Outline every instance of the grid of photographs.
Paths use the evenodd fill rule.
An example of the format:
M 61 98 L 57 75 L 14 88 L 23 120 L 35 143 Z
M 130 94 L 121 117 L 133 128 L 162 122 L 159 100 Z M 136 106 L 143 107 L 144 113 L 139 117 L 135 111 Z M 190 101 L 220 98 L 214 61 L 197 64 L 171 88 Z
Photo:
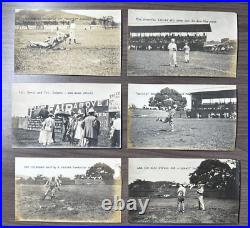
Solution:
M 132 224 L 189 224 L 239 224 L 240 186 L 240 160 L 232 158 L 230 152 L 236 149 L 238 108 L 237 85 L 226 82 L 228 78 L 237 78 L 238 33 L 236 12 L 128 9 L 127 44 L 126 48 L 127 56 L 127 93 L 122 93 L 123 82 L 102 82 L 95 80 L 95 76 L 121 76 L 123 24 L 122 10 L 58 9 L 15 9 L 14 72 L 19 80 L 24 75 L 51 75 L 55 81 L 17 82 L 12 83 L 12 109 L 11 114 L 12 124 L 12 148 L 16 150 L 39 150 L 35 157 L 15 156 L 15 221 L 27 224 L 31 222 L 100 224 L 105 223 L 122 224 L 122 212 L 128 210 L 127 223 Z M 185 151 L 187 156 L 174 158 L 163 155 L 159 158 L 105 156 L 105 150 L 120 150 L 123 146 L 136 155 L 140 149 L 174 153 L 178 150 Z M 208 154 L 215 152 L 227 152 L 229 158 L 192 158 L 188 155 L 190 151 L 204 151 Z M 49 156 L 45 158 L 41 151 L 56 149 L 71 151 L 78 149 L 78 155 L 66 156 L 59 153 L 57 157 Z M 216 84 L 195 82 L 198 77 L 221 78 L 220 83 Z M 171 77 L 192 77 L 192 84 L 171 82 Z M 145 83 L 145 77 L 160 77 L 161 83 Z M 127 113 L 123 111 L 122 100 L 127 100 Z M 69 81 L 57 80 L 62 76 L 71 76 Z M 136 76 L 140 79 L 140 84 L 128 79 Z M 125 170 L 128 176 L 127 184 L 123 179 Z M 83 76 L 93 76 L 90 80 L 85 81 Z M 123 186 L 127 187 L 128 195 L 124 195 Z M 126 158 L 127 170 L 122 168 Z M 96 152 L 92 157 L 88 157 L 92 150 Z M 127 140 L 123 142 L 123 135 L 127 135 Z M 126 125 L 122 124 L 123 118 L 127 120 Z M 105 149 L 99 154 L 100 149 Z

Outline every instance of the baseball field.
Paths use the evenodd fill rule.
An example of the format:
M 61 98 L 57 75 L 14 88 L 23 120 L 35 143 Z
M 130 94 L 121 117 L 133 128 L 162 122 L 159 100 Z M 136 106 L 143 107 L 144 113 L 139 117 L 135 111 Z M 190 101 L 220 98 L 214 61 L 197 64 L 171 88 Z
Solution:
M 184 52 L 180 51 L 177 52 L 177 62 L 178 66 L 177 68 L 168 66 L 169 60 L 168 51 L 156 51 L 128 50 L 128 75 L 131 76 L 196 76 L 219 77 L 236 77 L 236 55 L 220 54 L 215 54 L 206 52 L 194 51 L 190 51 L 190 62 L 185 64 L 184 59 Z
M 120 30 L 116 28 L 110 29 L 99 28 L 90 30 L 85 30 L 79 26 L 75 31 L 77 44 L 71 44 L 70 46 L 68 41 L 59 46 L 66 49 L 63 50 L 48 50 L 37 48 L 33 48 L 27 47 L 29 41 L 36 42 L 41 42 L 51 37 L 56 37 L 56 31 L 49 28 L 43 30 L 31 29 L 16 29 L 15 34 L 15 73 L 20 74 L 36 74 L 79 75 L 93 75 L 116 76 L 120 76 L 120 69 L 121 61 L 120 54 L 121 50 L 120 45 L 121 45 Z M 60 31 L 67 33 L 67 29 L 63 29 Z
M 102 209 L 101 204 L 103 199 L 113 199 L 114 195 L 120 193 L 119 186 L 116 185 L 117 192 L 115 194 L 113 185 L 64 185 L 60 187 L 60 191 L 56 192 L 56 196 L 52 201 L 48 196 L 44 201 L 42 198 L 46 190 L 46 187 L 42 185 L 26 185 L 16 184 L 16 201 L 15 205 L 16 211 L 16 220 L 47 221 L 61 221 L 88 222 L 88 221 L 104 223 L 109 222 L 120 222 L 120 212 L 116 211 L 106 211 Z
M 211 224 L 215 223 L 218 224 L 238 224 L 238 205 L 237 200 L 226 199 L 204 198 L 206 210 L 204 211 L 198 210 L 198 202 L 196 198 L 187 196 L 185 200 L 185 213 L 177 213 L 176 209 L 177 205 L 177 198 L 154 198 L 150 199 L 149 205 L 144 215 L 139 215 L 137 211 L 133 211 L 129 212 L 129 223 L 154 223 L 158 224 L 162 223 L 175 224 L 173 223 L 186 224 L 190 223 L 197 224 Z
M 162 117 L 162 112 L 157 110 L 151 111 L 139 109 L 129 112 L 128 128 L 128 148 L 164 148 L 186 150 L 231 150 L 235 147 L 236 124 L 236 120 L 232 119 L 207 119 L 174 118 L 174 132 L 171 132 L 171 129 L 168 123 L 163 123 L 156 120 L 158 116 Z

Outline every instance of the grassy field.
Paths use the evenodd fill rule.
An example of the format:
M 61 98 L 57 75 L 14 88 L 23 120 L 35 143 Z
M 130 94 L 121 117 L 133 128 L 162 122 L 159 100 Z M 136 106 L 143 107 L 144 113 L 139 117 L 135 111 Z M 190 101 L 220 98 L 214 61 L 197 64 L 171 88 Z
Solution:
M 214 54 L 205 52 L 191 51 L 190 56 L 190 63 L 184 63 L 184 52 L 177 52 L 177 60 L 178 66 L 177 68 L 168 66 L 169 62 L 168 51 L 142 51 L 128 50 L 128 75 L 131 76 L 196 76 L 219 77 L 236 77 L 236 55 Z
M 137 211 L 133 211 L 129 212 L 129 222 L 132 223 L 170 223 L 186 224 L 190 223 L 197 224 L 203 223 L 208 224 L 216 223 L 217 224 L 238 224 L 238 201 L 236 200 L 208 198 L 204 198 L 206 210 L 204 211 L 198 210 L 198 203 L 196 198 L 192 196 L 191 197 L 187 196 L 185 200 L 185 213 L 176 213 L 177 199 L 175 198 L 151 198 L 149 205 L 144 215 L 139 215 Z
M 147 110 L 136 110 L 129 114 L 128 131 L 128 144 L 129 148 L 163 148 L 189 150 L 231 150 L 235 147 L 236 125 L 236 120 L 228 119 L 198 119 L 178 118 L 174 118 L 174 122 L 175 128 L 174 132 L 171 132 L 169 124 L 165 124 L 156 120 L 157 117 L 162 116 L 162 111 L 150 111 L 150 115 Z
M 17 220 L 50 221 L 65 221 L 86 222 L 90 221 L 97 222 L 120 222 L 120 212 L 116 211 L 104 211 L 101 207 L 102 200 L 106 198 L 113 200 L 114 194 L 115 194 L 113 185 L 67 185 L 61 186 L 61 191 L 56 193 L 56 198 L 50 201 L 49 197 L 44 200 L 42 198 L 46 190 L 45 186 L 39 185 L 22 185 L 16 184 L 16 200 L 15 211 Z M 117 185 L 116 188 L 120 188 Z
M 18 148 L 19 147 L 32 147 L 30 148 L 39 147 L 44 147 L 38 142 L 40 131 L 22 129 L 20 128 L 14 128 L 13 131 L 13 146 Z M 69 148 L 71 147 L 78 148 L 77 143 L 73 146 L 68 142 L 63 142 L 62 139 L 62 134 L 56 133 L 56 142 L 46 147 L 54 147 Z M 109 132 L 103 130 L 99 136 L 98 137 L 98 147 L 110 147 Z
M 110 29 L 106 30 L 102 29 L 85 30 L 78 28 L 76 34 L 77 44 L 73 44 L 69 45 L 68 42 L 62 45 L 67 49 L 65 50 L 51 50 L 45 51 L 38 48 L 31 48 L 27 47 L 29 41 L 40 42 L 46 40 L 49 36 L 54 37 L 57 32 L 46 29 L 48 30 L 37 30 L 33 29 L 29 30 L 25 29 L 16 29 L 15 34 L 15 73 L 22 74 L 52 74 L 65 75 L 63 74 L 72 75 L 93 75 L 116 76 L 120 76 L 121 54 L 121 47 L 120 49 L 121 41 L 121 33 L 120 29 Z M 61 32 L 69 32 L 64 30 Z

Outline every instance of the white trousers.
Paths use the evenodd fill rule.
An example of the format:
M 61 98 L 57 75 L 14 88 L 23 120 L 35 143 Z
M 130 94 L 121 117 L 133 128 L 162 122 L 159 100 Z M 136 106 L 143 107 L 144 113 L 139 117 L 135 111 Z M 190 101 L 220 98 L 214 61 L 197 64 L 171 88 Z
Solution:
M 198 198 L 199 209 L 201 210 L 205 210 L 205 206 L 204 202 L 203 195 L 200 195 Z
M 185 62 L 188 62 L 189 60 L 189 53 L 185 53 Z
M 176 51 L 169 51 L 169 63 L 172 67 L 173 66 L 177 65 L 176 55 Z

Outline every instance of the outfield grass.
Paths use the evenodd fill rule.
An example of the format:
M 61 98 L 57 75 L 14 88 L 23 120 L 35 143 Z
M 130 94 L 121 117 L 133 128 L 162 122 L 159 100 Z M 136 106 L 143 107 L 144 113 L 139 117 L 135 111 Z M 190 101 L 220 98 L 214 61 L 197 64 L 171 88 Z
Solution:
M 184 52 L 178 51 L 177 56 L 178 68 L 167 66 L 169 63 L 168 51 L 154 51 L 128 50 L 128 75 L 131 76 L 196 76 L 219 77 L 236 77 L 236 55 L 216 54 L 204 52 L 195 51 L 191 51 L 190 56 L 190 63 L 184 63 Z
M 55 221 L 88 222 L 88 221 L 105 223 L 108 222 L 120 222 L 120 212 L 116 211 L 104 211 L 101 206 L 102 200 L 106 198 L 113 200 L 114 194 L 120 195 L 120 187 L 116 185 L 116 192 L 114 185 L 64 185 L 60 187 L 60 191 L 56 193 L 56 198 L 50 201 L 49 197 L 44 200 L 42 198 L 47 188 L 42 185 L 26 185 L 16 184 L 15 214 L 17 220 L 46 221 Z
M 162 118 L 162 112 L 152 110 L 150 115 L 144 115 L 148 110 L 136 110 L 129 113 L 128 130 L 128 148 L 161 148 L 187 150 L 233 150 L 235 146 L 236 128 L 236 120 L 228 119 L 200 119 L 178 118 L 174 118 L 174 132 L 172 132 L 168 123 L 167 124 L 157 121 L 158 112 Z

